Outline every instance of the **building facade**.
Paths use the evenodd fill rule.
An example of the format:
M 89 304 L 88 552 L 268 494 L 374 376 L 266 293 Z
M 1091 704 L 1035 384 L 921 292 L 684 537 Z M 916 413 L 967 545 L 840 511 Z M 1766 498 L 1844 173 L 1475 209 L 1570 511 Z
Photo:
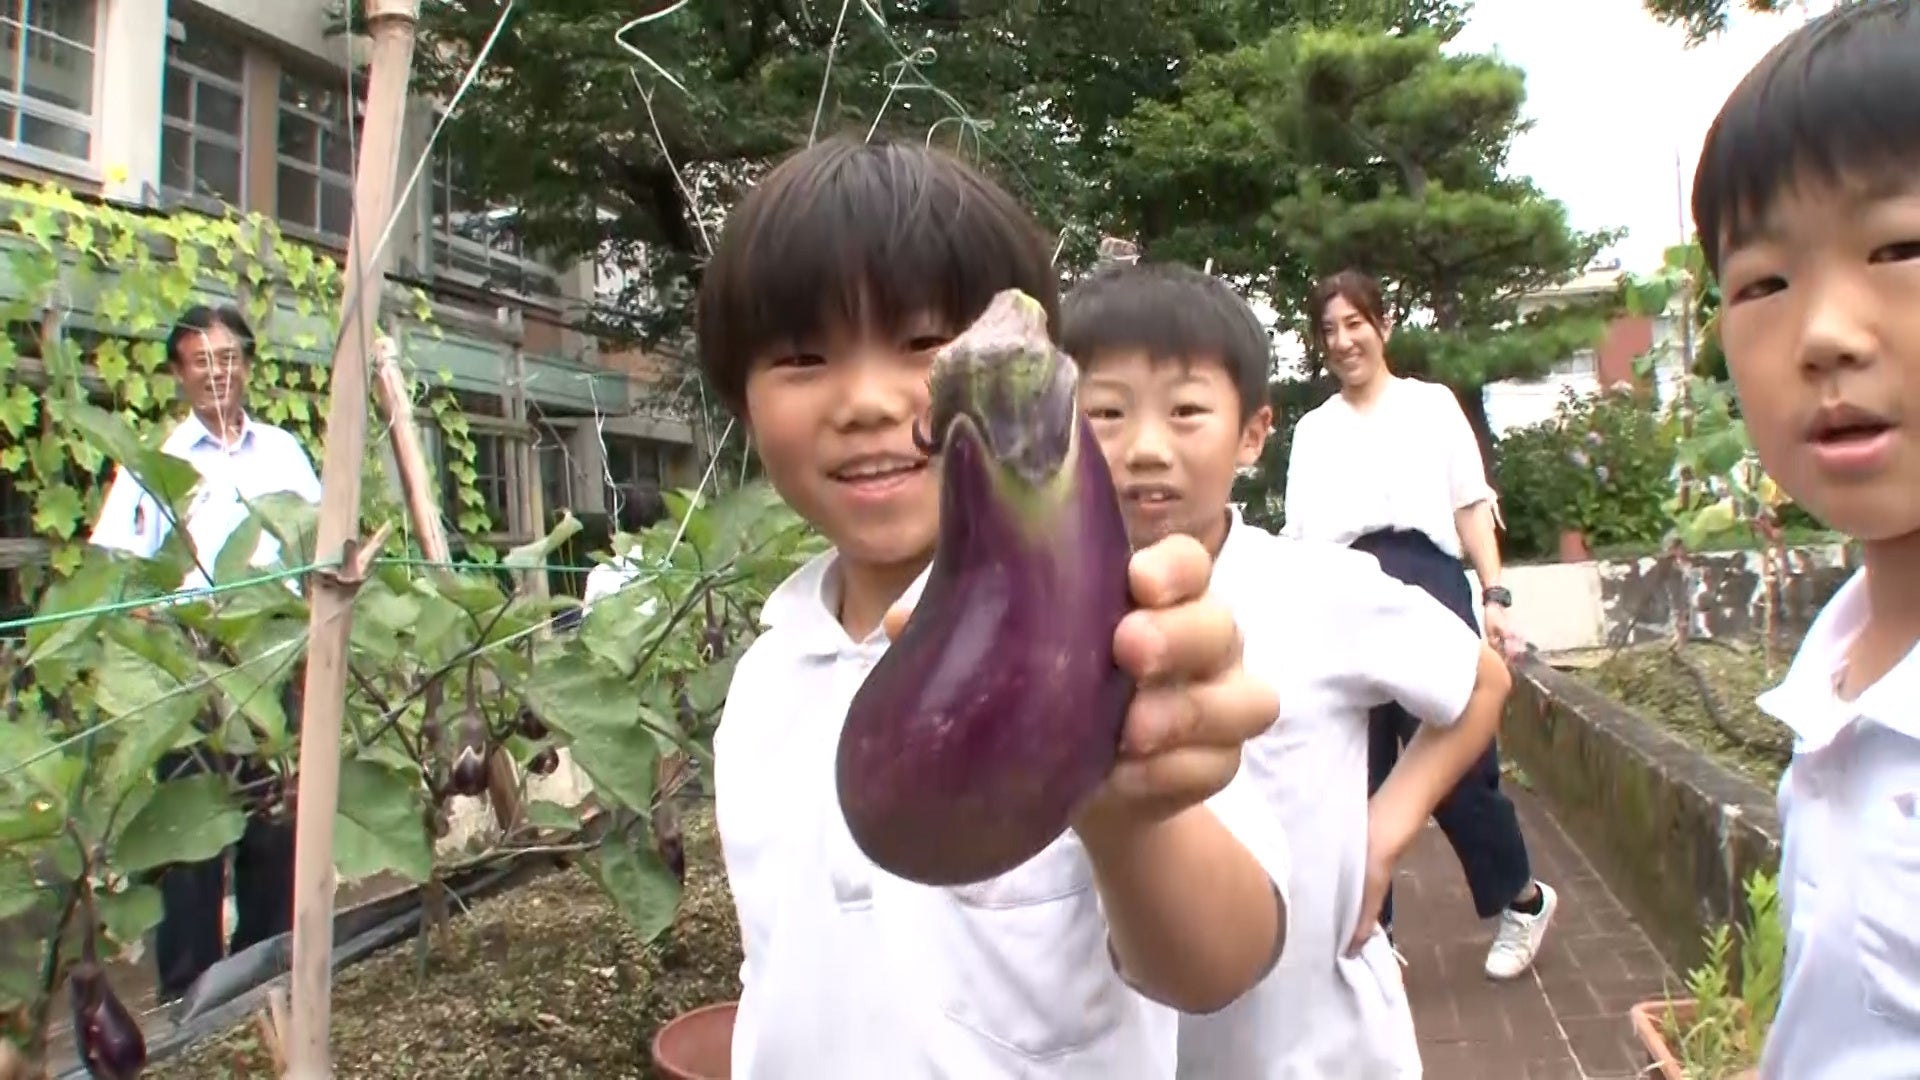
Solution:
M 1651 353 L 1655 355 L 1654 376 L 1662 400 L 1670 400 L 1682 381 L 1684 369 L 1676 343 L 1679 323 L 1671 313 L 1655 317 L 1621 314 L 1610 319 L 1601 343 L 1555 362 L 1544 377 L 1532 380 L 1509 380 L 1488 384 L 1483 393 L 1489 424 L 1496 437 L 1513 430 L 1548 420 L 1569 391 L 1583 397 L 1609 388 L 1636 382 L 1635 361 Z M 1590 300 L 1618 293 L 1627 276 L 1617 260 L 1595 265 L 1565 285 L 1528 297 L 1522 304 L 1523 312 L 1573 301 Z
M 364 92 L 364 42 L 329 33 L 332 0 L 11 0 L 0 11 L 0 178 L 55 181 L 80 193 L 167 212 L 218 211 L 227 205 L 275 219 L 288 236 L 342 253 L 351 221 L 355 103 Z M 539 533 L 554 510 L 606 513 L 625 492 L 696 484 L 706 461 L 695 415 L 668 405 L 677 368 L 657 357 L 610 351 L 572 328 L 600 298 L 593 264 L 555 265 L 526 249 L 514 234 L 512 207 L 484 206 L 458 190 L 450 160 L 436 152 L 402 209 L 392 237 L 394 278 L 428 291 L 443 335 L 407 342 L 407 361 L 419 371 L 448 372 L 476 433 L 481 490 L 497 527 L 492 543 L 519 542 Z M 409 110 L 397 182 L 404 183 L 426 147 L 436 114 L 433 102 L 418 99 Z

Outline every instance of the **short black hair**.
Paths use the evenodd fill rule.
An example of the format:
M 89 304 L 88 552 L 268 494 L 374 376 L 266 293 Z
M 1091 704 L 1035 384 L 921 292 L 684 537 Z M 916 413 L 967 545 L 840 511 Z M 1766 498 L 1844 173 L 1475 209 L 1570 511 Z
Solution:
M 1112 264 L 1096 272 L 1069 293 L 1062 305 L 1061 347 L 1085 367 L 1107 352 L 1143 350 L 1155 361 L 1216 362 L 1224 367 L 1239 396 L 1242 420 L 1267 404 L 1272 362 L 1271 340 L 1250 305 L 1233 289 L 1218 278 L 1177 263 Z
M 1908 0 L 1855 0 L 1811 21 L 1780 42 L 1733 90 L 1706 135 L 1694 179 L 1691 209 L 1708 265 L 1717 276 L 1728 250 L 1738 248 L 1759 228 L 1781 194 L 1803 180 L 1906 183 L 1920 166 L 1920 5 Z
M 634 533 L 642 531 L 667 515 L 663 496 L 655 486 L 622 484 L 616 487 L 617 510 L 615 516 L 615 526 L 620 532 Z
M 766 349 L 801 344 L 839 326 L 865 326 L 896 333 L 911 319 L 931 316 L 943 321 L 947 333 L 958 333 L 980 315 L 998 292 L 1015 287 L 1042 303 L 1050 327 L 1058 323 L 1058 282 L 1048 238 L 1020 204 L 989 178 L 954 157 L 918 143 L 840 137 L 822 141 L 787 158 L 760 181 L 731 214 L 702 281 L 695 323 L 700 359 L 710 383 L 729 408 L 744 415 L 746 376 L 756 357 Z
M 250 362 L 255 358 L 256 339 L 253 331 L 243 313 L 234 305 L 218 305 L 196 304 L 186 309 L 175 321 L 166 341 L 167 362 L 178 365 L 181 361 L 181 349 L 191 336 L 203 334 L 217 326 L 224 328 L 234 336 L 246 360 Z

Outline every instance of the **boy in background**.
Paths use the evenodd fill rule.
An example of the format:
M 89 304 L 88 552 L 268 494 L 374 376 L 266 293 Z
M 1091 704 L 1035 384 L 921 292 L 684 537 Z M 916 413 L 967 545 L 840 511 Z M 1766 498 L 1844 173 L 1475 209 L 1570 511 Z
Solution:
M 1795 731 L 1795 755 L 1778 791 L 1784 838 L 1780 883 L 1787 947 L 1781 999 L 1761 1065 L 1767 1080 L 1889 1080 L 1920 1075 L 1920 674 L 1920 268 L 1920 5 L 1908 0 L 1862 0 L 1810 22 L 1778 45 L 1734 90 L 1706 136 L 1691 196 L 1698 235 L 1724 298 L 1718 329 L 1749 434 L 1763 466 L 1788 495 L 1822 521 L 1860 542 L 1864 565 L 1817 617 L 1783 683 L 1759 698 L 1759 706 Z
M 1268 400 L 1269 339 L 1249 306 L 1222 281 L 1181 266 L 1147 265 L 1105 269 L 1067 296 L 1063 313 L 1062 346 L 1082 364 L 1082 402 L 1111 468 L 1135 546 L 1190 535 L 1215 556 L 1212 592 L 1228 600 L 1245 635 L 1244 664 L 1278 689 L 1282 720 L 1246 745 L 1242 765 L 1293 844 L 1288 936 L 1280 964 L 1256 991 L 1218 1015 L 1182 1018 L 1178 1075 L 1185 1080 L 1368 1080 L 1420 1076 L 1421 1065 L 1399 966 L 1377 919 L 1393 867 L 1417 836 L 1435 805 L 1491 743 L 1510 682 L 1504 662 L 1476 633 L 1425 592 L 1388 576 L 1372 556 L 1339 545 L 1281 539 L 1244 523 L 1229 501 L 1236 472 L 1257 462 L 1274 420 Z M 1425 723 L 1370 804 L 1367 795 L 1369 709 L 1396 700 Z
M 1003 289 L 1019 288 L 1058 316 L 1049 240 L 1007 194 L 959 161 L 919 146 L 838 139 L 799 152 L 769 173 L 732 214 L 702 284 L 696 328 L 707 377 L 750 429 L 770 483 L 834 548 L 780 585 L 762 608 L 767 629 L 739 661 L 715 741 L 716 817 L 744 939 L 743 992 L 734 1034 L 733 1074 L 748 1079 L 1080 1078 L 1110 1080 L 1171 1077 L 1178 1010 L 1211 1011 L 1235 1000 L 1271 969 L 1284 935 L 1285 839 L 1236 775 L 1242 741 L 1270 726 L 1279 708 L 1272 691 L 1241 670 L 1232 614 L 1205 596 L 1211 559 L 1184 537 L 1136 553 L 1129 570 L 1138 609 L 1118 627 L 1116 657 L 1141 683 L 1124 727 L 1121 762 L 1069 832 L 1029 862 L 991 881 L 958 888 L 923 887 L 878 871 L 853 844 L 835 794 L 835 749 L 848 705 L 924 583 L 939 526 L 937 463 L 917 449 L 912 426 L 928 409 L 932 357 Z

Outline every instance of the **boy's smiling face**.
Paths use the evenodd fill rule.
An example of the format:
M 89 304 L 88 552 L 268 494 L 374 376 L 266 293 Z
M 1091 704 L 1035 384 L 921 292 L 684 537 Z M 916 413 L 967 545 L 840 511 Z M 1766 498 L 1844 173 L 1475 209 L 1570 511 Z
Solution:
M 1882 542 L 1920 534 L 1920 183 L 1898 191 L 1834 186 L 1810 180 L 1782 192 L 1758 227 L 1725 253 L 1719 276 L 1725 301 L 1718 326 L 1749 432 L 1764 466 L 1788 494 L 1829 525 L 1864 542 Z
M 1188 533 L 1214 549 L 1223 537 L 1224 513 L 1238 469 L 1256 464 L 1271 429 L 1272 410 L 1264 405 L 1243 420 L 1239 395 L 1224 365 L 1216 360 L 1156 360 L 1143 349 L 1105 353 L 1088 358 L 1083 367 L 1081 405 L 1091 423 L 1118 490 L 1131 542 L 1138 549 L 1177 533 Z
M 870 567 L 905 567 L 925 560 L 933 550 L 938 522 L 938 478 L 926 455 L 915 447 L 912 424 L 928 410 L 928 374 L 935 352 L 948 338 L 930 323 L 908 327 L 897 339 L 876 333 L 835 332 L 822 341 L 797 343 L 757 359 L 746 377 L 746 413 L 770 483 L 794 510 L 817 527 L 848 559 Z

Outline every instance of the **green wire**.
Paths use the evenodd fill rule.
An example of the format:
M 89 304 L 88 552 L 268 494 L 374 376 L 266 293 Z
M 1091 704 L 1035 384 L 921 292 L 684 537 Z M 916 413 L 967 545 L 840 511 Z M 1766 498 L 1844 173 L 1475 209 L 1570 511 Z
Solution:
M 338 560 L 286 569 L 202 588 L 158 596 L 129 599 L 68 611 L 45 613 L 0 622 L 0 635 L 8 635 L 50 625 L 172 604 L 199 601 L 232 592 L 302 577 L 316 570 L 338 568 Z M 381 557 L 373 561 L 379 565 L 464 571 L 567 573 L 588 573 L 598 567 L 560 564 L 508 565 L 501 563 L 459 563 L 407 557 Z M 652 576 L 697 575 L 697 571 L 648 568 Z

